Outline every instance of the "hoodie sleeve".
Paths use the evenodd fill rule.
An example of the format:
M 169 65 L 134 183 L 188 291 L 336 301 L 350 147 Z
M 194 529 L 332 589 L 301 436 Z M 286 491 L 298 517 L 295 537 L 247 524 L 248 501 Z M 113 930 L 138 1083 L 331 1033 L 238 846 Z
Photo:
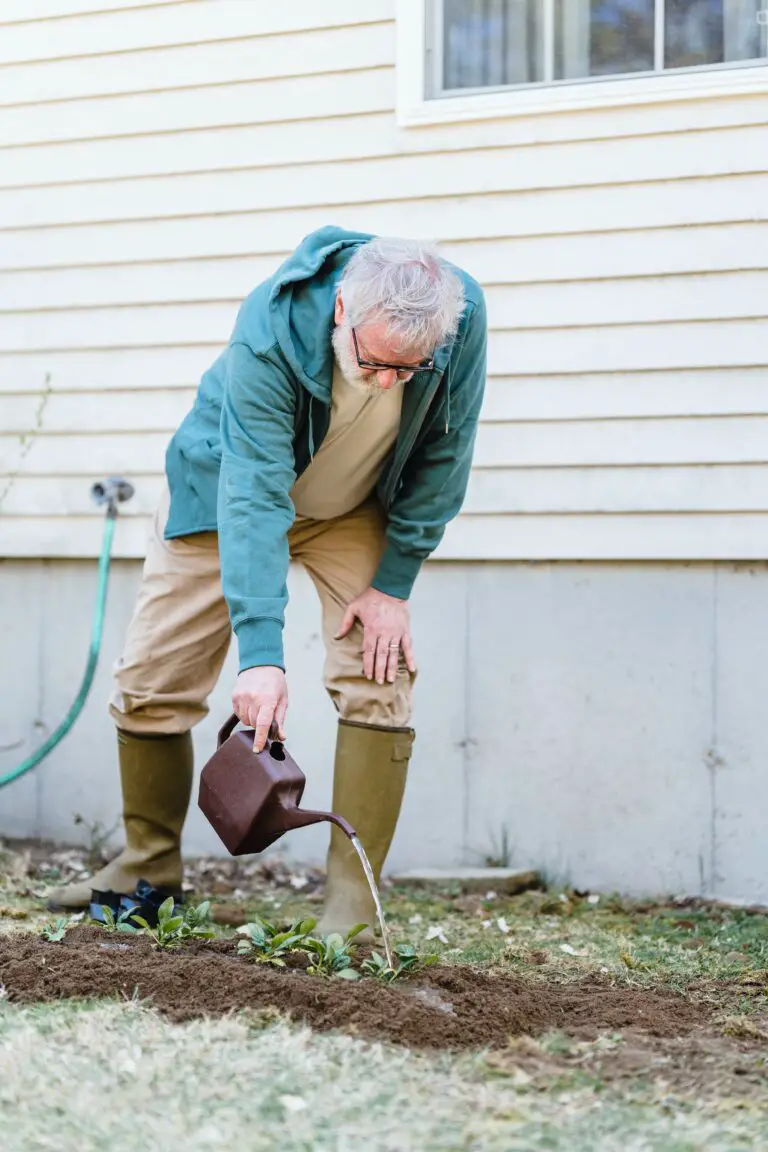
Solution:
M 401 485 L 388 511 L 387 544 L 372 584 L 377 590 L 400 599 L 408 599 L 421 566 L 441 541 L 447 524 L 458 514 L 466 494 L 486 378 L 487 320 L 482 295 L 468 316 L 463 339 L 454 350 L 446 370 L 448 387 L 445 402 L 440 408 L 424 441 L 405 467 Z
M 288 533 L 295 516 L 290 494 L 295 478 L 293 441 L 295 424 L 296 392 L 275 349 L 256 355 L 246 344 L 232 343 L 229 348 L 227 374 L 221 417 L 222 459 L 218 493 L 218 528 L 223 590 L 238 643 L 240 672 L 252 666 L 284 666 L 282 635 L 288 594 L 286 584 L 289 561 Z

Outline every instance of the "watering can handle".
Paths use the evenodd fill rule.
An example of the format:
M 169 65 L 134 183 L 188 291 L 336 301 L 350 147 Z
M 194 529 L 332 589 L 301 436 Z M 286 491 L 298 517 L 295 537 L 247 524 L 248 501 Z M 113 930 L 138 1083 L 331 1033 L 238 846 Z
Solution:
M 239 717 L 235 714 L 233 714 L 222 727 L 218 734 L 217 747 L 221 747 L 223 744 L 231 735 L 239 722 Z
M 226 722 L 219 731 L 217 741 L 217 746 L 219 749 L 230 736 L 231 736 L 239 722 L 238 716 L 234 713 Z M 270 742 L 276 743 L 276 726 L 270 730 Z

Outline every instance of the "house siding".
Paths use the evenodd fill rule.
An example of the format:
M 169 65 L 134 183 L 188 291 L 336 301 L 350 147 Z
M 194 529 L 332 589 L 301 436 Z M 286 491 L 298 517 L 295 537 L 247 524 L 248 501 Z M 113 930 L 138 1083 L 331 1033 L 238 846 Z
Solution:
M 15 557 L 94 557 L 100 548 L 101 516 L 89 503 L 90 483 L 108 473 L 124 473 L 137 488 L 118 525 L 116 555 L 138 559 L 161 484 L 165 445 L 192 400 L 197 380 L 228 338 L 239 302 L 310 230 L 328 222 L 377 232 L 430 237 L 484 284 L 490 327 L 488 387 L 468 501 L 437 555 L 444 560 L 739 560 L 768 556 L 768 175 L 768 96 L 761 94 L 417 127 L 397 123 L 395 0 L 267 5 L 231 0 L 164 0 L 158 2 L 7 0 L 0 9 L 0 554 Z

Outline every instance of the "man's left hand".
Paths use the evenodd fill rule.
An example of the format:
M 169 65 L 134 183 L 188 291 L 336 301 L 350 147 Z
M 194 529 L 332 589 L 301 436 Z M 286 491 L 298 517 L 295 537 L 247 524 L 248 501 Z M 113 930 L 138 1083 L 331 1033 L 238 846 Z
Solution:
M 395 682 L 401 650 L 409 672 L 415 675 L 416 667 L 410 632 L 410 616 L 407 602 L 397 599 L 370 587 L 349 604 L 335 639 L 342 639 L 350 632 L 356 620 L 360 621 L 364 629 L 363 650 L 363 669 L 365 677 L 370 680 L 375 678 L 378 683 L 383 685 L 386 680 L 391 683 Z

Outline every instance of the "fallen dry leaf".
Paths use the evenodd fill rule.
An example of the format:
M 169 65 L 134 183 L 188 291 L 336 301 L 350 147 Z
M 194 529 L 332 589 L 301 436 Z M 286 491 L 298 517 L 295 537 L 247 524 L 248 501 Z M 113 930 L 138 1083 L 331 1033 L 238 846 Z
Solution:
M 535 965 L 542 965 L 547 963 L 548 959 L 548 953 L 540 949 L 529 952 L 525 957 L 528 963 Z
M 28 919 L 28 911 L 24 909 L 4 906 L 0 906 L 0 918 L 6 918 L 16 920 Z
M 447 945 L 449 943 L 442 925 L 437 925 L 428 929 L 426 936 L 426 940 L 428 941 L 436 939 Z

